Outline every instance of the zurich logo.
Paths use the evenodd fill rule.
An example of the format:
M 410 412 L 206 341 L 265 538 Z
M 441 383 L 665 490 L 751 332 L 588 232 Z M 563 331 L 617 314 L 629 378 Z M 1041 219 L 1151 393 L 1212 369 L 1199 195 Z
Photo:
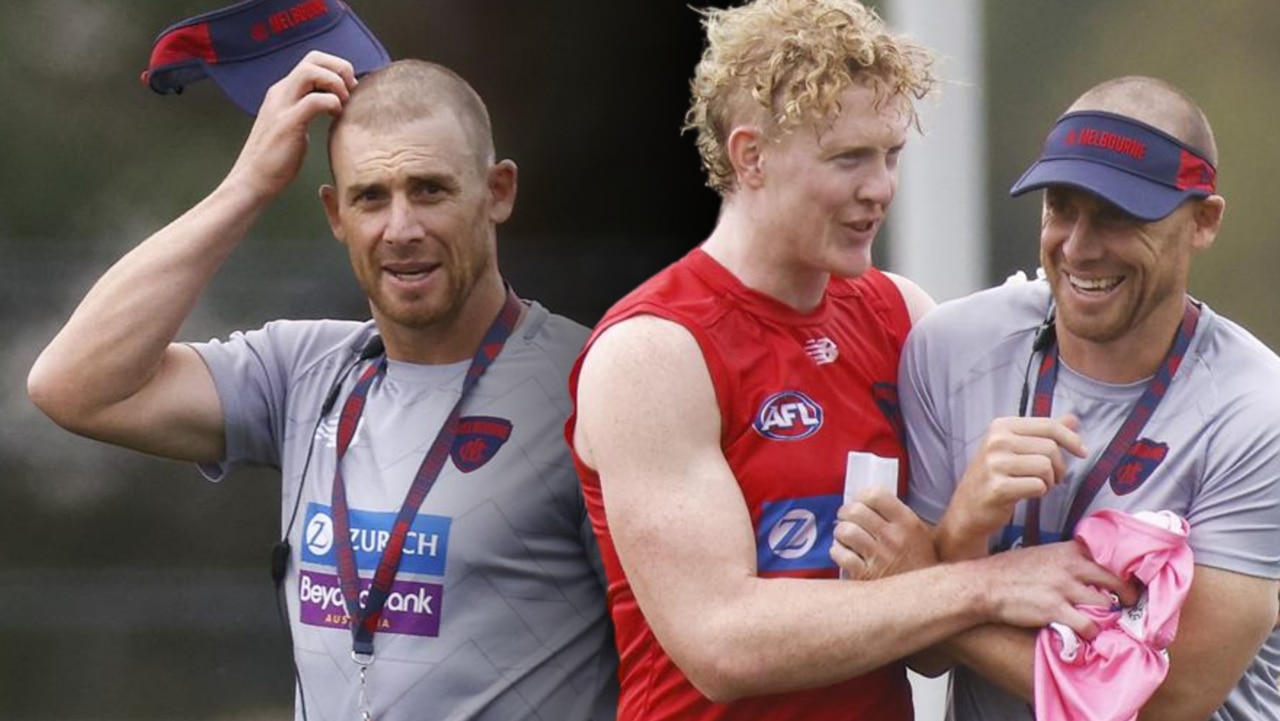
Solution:
M 756 524 L 757 570 L 763 574 L 798 572 L 837 568 L 828 553 L 833 541 L 833 533 L 838 510 L 843 500 L 842 494 L 823 495 L 780 499 L 762 502 Z
M 811 436 L 821 428 L 823 420 L 823 412 L 820 405 L 799 391 L 784 391 L 770 396 L 762 402 L 752 425 L 759 434 L 772 440 L 799 440 Z
M 304 540 L 309 551 L 316 556 L 324 556 L 332 548 L 334 539 L 334 525 L 329 515 L 324 513 L 316 513 L 309 521 L 305 530 Z
M 812 511 L 802 508 L 797 508 L 789 511 L 769 530 L 768 543 L 772 551 L 783 559 L 792 560 L 804 557 L 816 544 L 818 534 L 816 518 Z

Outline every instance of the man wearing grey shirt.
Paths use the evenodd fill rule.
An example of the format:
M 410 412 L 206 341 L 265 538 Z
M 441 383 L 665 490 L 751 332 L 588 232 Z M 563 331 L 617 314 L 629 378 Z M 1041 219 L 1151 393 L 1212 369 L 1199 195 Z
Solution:
M 1040 158 L 1013 187 L 1014 195 L 1044 189 L 1040 256 L 1045 278 L 990 289 L 940 306 L 913 329 L 903 353 L 899 383 L 911 465 L 909 503 L 931 525 L 941 559 L 958 560 L 1071 538 L 1077 521 L 1097 510 L 1171 511 L 1188 520 L 1195 568 L 1175 639 L 1168 648 L 1169 672 L 1137 717 L 1144 720 L 1249 721 L 1280 718 L 1280 636 L 1275 629 L 1280 558 L 1280 359 L 1248 332 L 1187 294 L 1192 258 L 1214 243 L 1226 205 L 1216 190 L 1217 153 L 1209 123 L 1195 102 L 1167 82 L 1128 76 L 1103 83 L 1082 95 L 1054 125 Z M 950 718 L 962 720 L 1013 721 L 1032 718 L 1035 632 L 991 625 L 957 635 L 940 647 L 955 665 Z M 872 558 L 888 549 L 858 539 L 851 507 L 836 537 L 849 543 L 841 550 Z
M 102 277 L 38 360 L 29 377 L 30 397 L 55 421 L 76 433 L 154 454 L 197 462 L 215 480 L 240 463 L 281 468 L 283 537 L 277 564 L 294 639 L 299 719 L 612 719 L 616 708 L 616 660 L 598 553 L 562 431 L 569 408 L 567 376 L 587 329 L 515 296 L 503 281 L 496 261 L 496 227 L 510 217 L 516 194 L 516 165 L 496 160 L 487 110 L 476 92 L 453 72 L 432 63 L 401 60 L 357 80 L 350 62 L 314 51 L 268 91 L 240 157 L 224 181 L 202 202 L 131 251 Z M 218 341 L 194 344 L 173 342 L 186 315 L 263 210 L 292 183 L 304 157 L 310 120 L 332 114 L 328 153 L 334 182 L 320 190 L 326 214 L 369 301 L 372 321 L 280 321 Z

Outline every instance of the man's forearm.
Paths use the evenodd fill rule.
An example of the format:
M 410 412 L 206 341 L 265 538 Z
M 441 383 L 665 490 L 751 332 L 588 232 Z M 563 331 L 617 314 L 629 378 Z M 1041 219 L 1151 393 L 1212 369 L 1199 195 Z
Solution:
M 260 213 L 266 202 L 233 185 L 224 184 L 193 208 L 132 250 L 103 275 L 40 357 L 32 372 L 31 382 L 49 415 L 74 423 L 137 392 L 155 372 L 167 348 L 210 281 Z
M 1030 702 L 1033 698 L 1036 631 L 1007 626 L 985 625 L 968 630 L 940 644 L 939 650 L 1005 690 Z

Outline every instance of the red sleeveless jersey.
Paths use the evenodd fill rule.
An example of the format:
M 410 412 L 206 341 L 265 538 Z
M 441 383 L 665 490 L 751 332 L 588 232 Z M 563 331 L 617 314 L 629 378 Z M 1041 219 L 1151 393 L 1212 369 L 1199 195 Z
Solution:
M 856 450 L 899 459 L 899 494 L 905 493 L 906 459 L 896 396 L 897 361 L 911 322 L 897 285 L 875 268 L 857 279 L 831 279 L 818 309 L 804 315 L 769 296 L 749 289 L 701 249 L 696 249 L 628 294 L 603 316 L 582 354 L 609 326 L 636 315 L 653 315 L 679 323 L 695 337 L 711 374 L 722 420 L 722 449 L 738 481 L 750 512 L 756 537 L 758 574 L 762 577 L 838 578 L 838 569 L 829 557 L 835 514 L 842 501 L 847 452 Z M 913 713 L 905 669 L 896 664 L 834 686 L 714 704 L 697 691 L 661 648 L 640 611 L 618 559 L 605 516 L 598 475 L 573 454 L 609 581 L 608 597 L 621 658 L 619 720 L 712 719 L 909 721 Z M 581 355 L 569 380 L 575 401 Z M 570 417 L 565 430 L 571 446 L 576 415 Z

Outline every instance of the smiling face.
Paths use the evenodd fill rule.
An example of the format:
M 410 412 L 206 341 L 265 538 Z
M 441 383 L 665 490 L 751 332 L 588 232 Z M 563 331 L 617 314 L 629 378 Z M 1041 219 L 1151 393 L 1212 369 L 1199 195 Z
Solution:
M 515 195 L 515 166 L 509 160 L 492 165 L 475 150 L 474 136 L 456 114 L 444 109 L 373 129 L 362 124 L 344 123 L 331 139 L 330 152 L 335 184 L 322 189 L 322 197 L 333 233 L 347 247 L 356 278 L 369 300 L 374 318 L 383 333 L 402 337 L 448 325 L 466 316 L 477 286 L 501 284 L 496 261 L 496 225 L 509 218 Z
M 1222 206 L 1220 196 L 1184 202 L 1167 217 L 1146 224 L 1095 195 L 1066 186 L 1050 186 L 1044 194 L 1040 256 L 1057 304 L 1057 320 L 1065 351 L 1069 343 L 1078 354 L 1081 348 L 1113 348 L 1131 352 L 1137 348 L 1154 349 L 1157 362 L 1169 344 L 1169 328 L 1178 324 L 1187 290 L 1192 255 L 1211 244 L 1221 218 Z M 1152 355 L 1148 350 L 1136 355 Z
M 898 186 L 898 157 L 905 143 L 910 117 L 903 107 L 905 99 L 890 99 L 879 103 L 874 88 L 855 83 L 840 94 L 841 113 L 831 123 L 805 124 L 764 147 L 761 155 L 763 206 L 767 230 L 779 239 L 779 262 L 848 278 L 863 274 L 871 264 L 871 248 Z

